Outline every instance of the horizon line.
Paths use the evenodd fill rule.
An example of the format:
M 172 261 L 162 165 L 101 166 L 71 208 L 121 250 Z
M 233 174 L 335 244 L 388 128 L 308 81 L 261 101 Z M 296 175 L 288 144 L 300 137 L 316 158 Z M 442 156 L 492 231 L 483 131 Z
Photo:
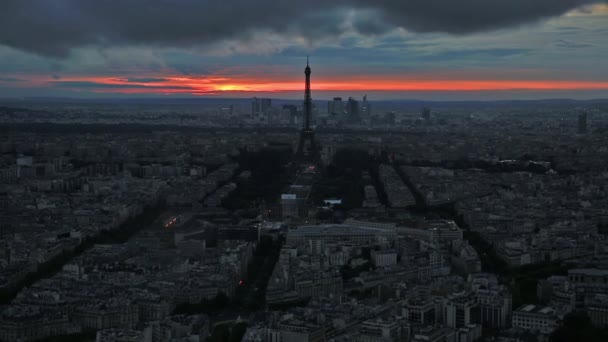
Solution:
M 146 97 L 138 96 L 126 96 L 122 97 L 118 96 L 80 97 L 52 96 L 34 96 L 0 97 L 0 102 L 6 101 L 11 102 L 17 101 L 54 100 L 94 101 L 101 100 L 107 100 L 134 101 L 140 100 L 144 101 L 157 100 L 179 101 L 180 100 L 195 100 L 199 101 L 212 100 L 251 100 L 255 98 L 260 98 L 283 101 L 304 101 L 300 98 L 279 98 L 268 96 L 234 97 L 208 96 L 181 96 L 172 94 L 170 95 L 162 95 Z M 439 100 L 435 99 L 431 100 L 416 98 L 396 98 L 376 99 L 366 100 L 369 102 L 390 102 L 394 101 L 411 102 L 531 102 L 554 101 L 586 102 L 601 101 L 608 101 L 608 97 L 580 99 L 565 97 L 543 97 L 532 99 L 523 99 L 514 97 L 507 99 L 483 99 Z M 312 101 L 332 101 L 334 98 L 324 98 L 312 99 Z M 342 96 L 337 96 L 343 98 Z

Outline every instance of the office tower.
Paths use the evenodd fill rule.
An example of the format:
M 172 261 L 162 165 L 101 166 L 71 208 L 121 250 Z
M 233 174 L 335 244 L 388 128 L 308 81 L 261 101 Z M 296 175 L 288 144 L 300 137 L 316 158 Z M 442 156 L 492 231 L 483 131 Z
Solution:
M 271 106 L 271 99 L 267 98 L 260 98 L 254 97 L 253 101 L 252 102 L 252 113 L 251 111 L 252 116 L 264 114 Z
M 369 118 L 371 115 L 371 106 L 367 100 L 367 95 L 364 95 L 363 98 L 361 110 L 361 113 L 364 117 Z
M 343 114 L 344 112 L 344 102 L 343 102 L 341 97 L 334 97 L 333 100 L 328 102 L 328 113 L 331 114 Z
M 293 105 L 289 105 L 285 104 L 287 105 L 283 105 L 283 111 L 284 115 L 287 115 L 287 118 L 286 118 L 290 125 L 291 124 L 295 124 L 297 119 L 297 113 L 298 111 L 297 106 Z
M 581 134 L 586 134 L 587 132 L 587 113 L 583 111 L 584 112 L 579 113 L 578 118 L 578 133 Z
M 421 112 L 421 116 L 425 123 L 429 123 L 431 120 L 431 110 L 432 109 L 424 107 Z
M 358 122 L 360 118 L 359 115 L 359 105 L 358 101 L 357 101 L 351 97 L 349 97 L 346 108 L 349 118 L 352 122 Z

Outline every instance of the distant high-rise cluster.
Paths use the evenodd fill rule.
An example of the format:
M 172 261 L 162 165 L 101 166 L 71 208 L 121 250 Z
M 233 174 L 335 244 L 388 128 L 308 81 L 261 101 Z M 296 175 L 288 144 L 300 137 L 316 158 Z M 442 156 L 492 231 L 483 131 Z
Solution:
M 358 123 L 367 120 L 371 117 L 371 106 L 367 99 L 367 95 L 365 95 L 361 103 L 353 97 L 349 97 L 347 101 L 343 101 L 341 97 L 335 97 L 330 101 L 328 103 L 328 109 L 327 114 L 329 115 L 341 117 L 341 121 L 349 123 Z
M 265 114 L 268 109 L 271 108 L 272 104 L 272 100 L 269 98 L 260 98 L 254 97 L 253 101 L 252 102 L 252 116 L 258 115 Z

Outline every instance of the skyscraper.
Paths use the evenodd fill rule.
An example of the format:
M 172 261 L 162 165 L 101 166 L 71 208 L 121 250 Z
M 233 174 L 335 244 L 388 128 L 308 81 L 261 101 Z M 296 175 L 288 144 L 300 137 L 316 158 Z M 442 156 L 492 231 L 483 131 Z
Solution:
M 587 132 L 587 113 L 588 112 L 584 111 L 578 114 L 578 133 L 581 134 L 586 134 Z
M 287 116 L 287 118 L 286 118 L 289 123 L 290 124 L 294 124 L 296 120 L 297 113 L 298 111 L 297 106 L 293 105 L 283 105 L 283 111 Z
M 348 99 L 347 106 L 347 111 L 349 118 L 352 122 L 358 122 L 360 121 L 359 112 L 359 105 L 358 101 L 351 97 Z
M 371 115 L 371 106 L 369 102 L 367 100 L 367 95 L 364 95 L 363 98 L 362 104 L 361 113 L 364 117 L 369 118 Z
M 328 102 L 328 114 L 343 114 L 344 112 L 344 102 L 343 102 L 341 97 L 334 97 L 333 100 Z
M 431 119 L 431 109 L 427 107 L 424 107 L 421 112 L 421 116 L 425 123 L 428 124 L 430 123 Z
M 252 101 L 252 116 L 263 114 L 265 114 L 267 110 L 271 107 L 271 99 L 267 98 L 260 98 L 254 97 Z

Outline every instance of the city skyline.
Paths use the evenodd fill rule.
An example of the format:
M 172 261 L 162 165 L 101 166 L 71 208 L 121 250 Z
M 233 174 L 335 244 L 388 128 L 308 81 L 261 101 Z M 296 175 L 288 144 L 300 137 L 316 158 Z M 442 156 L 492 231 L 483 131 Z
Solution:
M 608 342 L 608 63 L 608 0 L 308 0 L 302 3 L 288 0 L 95 0 L 2 0 L 0 12 L 0 342 L 78 341 L 83 342 L 539 342 Z
M 604 1 L 538 1 L 524 13 L 517 2 L 494 7 L 472 1 L 462 4 L 462 9 L 448 16 L 449 2 L 436 7 L 403 5 L 389 0 L 366 6 L 357 1 L 339 1 L 327 8 L 313 1 L 309 10 L 302 6 L 278 6 L 260 17 L 246 20 L 239 15 L 231 17 L 216 5 L 211 5 L 226 28 L 221 27 L 220 22 L 208 23 L 205 7 L 189 0 L 173 6 L 160 3 L 140 12 L 136 23 L 126 20 L 136 10 L 137 0 L 123 6 L 124 13 L 111 22 L 109 16 L 115 8 L 65 1 L 54 3 L 9 1 L 7 10 L 0 17 L 3 29 L 0 35 L 0 90 L 1 97 L 44 96 L 86 98 L 131 97 L 245 97 L 300 98 L 302 85 L 299 73 L 295 73 L 309 53 L 316 66 L 313 90 L 316 98 L 370 94 L 371 99 L 478 100 L 565 98 L 580 99 L 605 98 L 608 91 L 608 69 L 601 59 L 607 52 L 606 23 L 608 7 Z M 154 36 L 151 24 L 176 25 Z M 292 18 L 286 22 L 279 12 L 286 7 Z M 253 5 L 236 1 L 245 11 Z M 94 24 L 87 21 L 95 13 Z

